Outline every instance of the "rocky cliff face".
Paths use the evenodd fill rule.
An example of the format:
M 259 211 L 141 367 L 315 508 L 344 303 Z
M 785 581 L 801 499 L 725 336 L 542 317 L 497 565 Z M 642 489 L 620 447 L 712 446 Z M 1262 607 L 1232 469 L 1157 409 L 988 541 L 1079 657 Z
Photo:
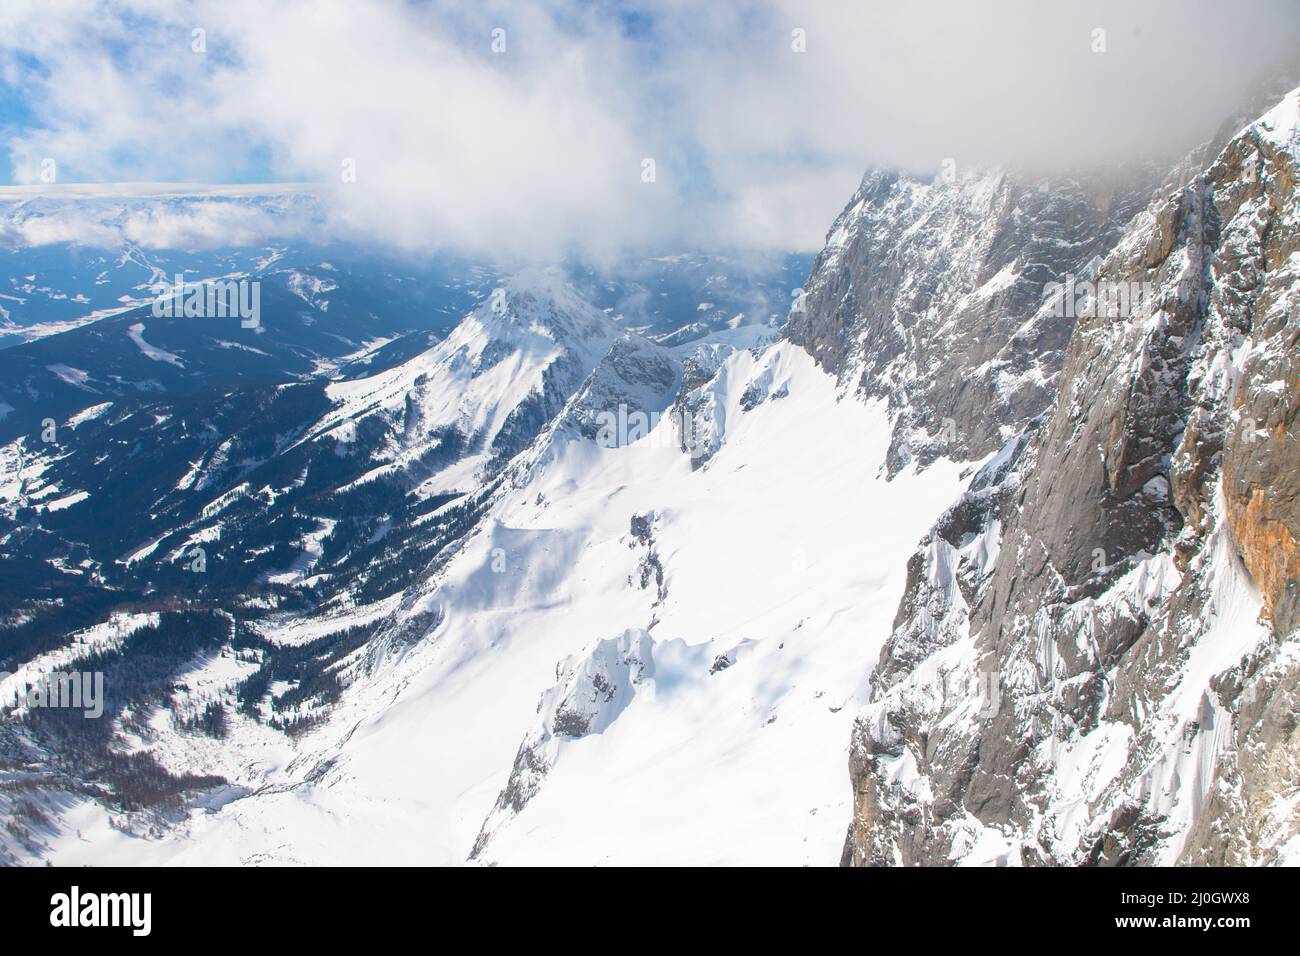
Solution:
M 993 451 L 1047 405 L 1074 317 L 1043 296 L 1048 284 L 1091 272 L 1095 260 L 1109 251 L 1132 216 L 1144 206 L 1158 179 L 1150 168 L 1136 167 L 1115 172 L 1107 182 L 1039 179 L 1004 171 L 961 170 L 951 166 L 930 181 L 880 170 L 869 172 L 830 232 L 826 246 L 814 262 L 804 298 L 796 302 L 786 333 L 827 369 L 868 397 L 887 399 L 897 424 L 887 464 L 892 475 L 915 459 L 923 466 L 940 456 L 977 459 Z
M 1076 319 L 1048 412 L 1011 438 L 932 531 L 911 562 L 908 589 L 872 682 L 872 701 L 856 724 L 850 760 L 856 803 L 843 858 L 849 864 L 978 862 L 1096 864 L 1277 862 L 1295 858 L 1300 821 L 1291 810 L 1300 792 L 1300 734 L 1296 722 L 1300 651 L 1297 616 L 1300 436 L 1297 432 L 1297 176 L 1299 91 L 1223 144 L 1194 176 L 1180 169 L 1132 222 L 1077 297 Z M 977 431 L 964 450 L 980 453 L 993 435 Z M 967 339 L 981 339 L 980 326 L 967 326 Z

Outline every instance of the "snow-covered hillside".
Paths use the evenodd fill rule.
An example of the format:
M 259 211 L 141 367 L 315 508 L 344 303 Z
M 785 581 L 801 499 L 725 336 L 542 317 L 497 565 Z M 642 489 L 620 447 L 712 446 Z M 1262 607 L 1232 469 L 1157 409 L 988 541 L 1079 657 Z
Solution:
M 358 481 L 394 470 L 421 468 L 434 473 L 420 482 L 420 492 L 426 495 L 474 488 L 481 472 L 492 460 L 508 460 L 525 448 L 605 356 L 621 332 L 616 324 L 571 290 L 556 271 L 533 270 L 496 289 L 443 340 L 422 355 L 375 376 L 331 384 L 325 392 L 336 407 L 310 429 L 304 441 L 328 435 L 345 444 L 355 440 L 357 428 L 376 415 L 384 420 L 385 436 L 379 448 L 365 449 L 376 468 Z
M 848 807 L 843 745 L 872 661 L 900 595 L 906 555 L 933 513 L 959 489 L 959 468 L 946 463 L 887 482 L 881 471 L 890 431 L 882 407 L 847 400 L 804 352 L 786 343 L 758 355 L 737 351 L 720 370 L 729 425 L 720 451 L 699 470 L 679 448 L 672 417 L 642 441 L 616 449 L 560 434 L 519 464 L 512 486 L 446 570 L 406 597 L 398 618 L 437 609 L 437 625 L 414 646 L 356 655 L 347 665 L 357 676 L 328 724 L 302 741 L 292 762 L 263 764 L 256 792 L 213 813 L 202 811 L 160 841 L 123 837 L 90 802 L 68 818 L 84 836 L 54 842 L 55 862 L 341 862 L 349 860 L 456 863 L 470 856 L 493 862 L 745 862 L 826 863 L 837 855 Z M 760 379 L 772 383 L 766 399 L 746 411 L 741 398 Z

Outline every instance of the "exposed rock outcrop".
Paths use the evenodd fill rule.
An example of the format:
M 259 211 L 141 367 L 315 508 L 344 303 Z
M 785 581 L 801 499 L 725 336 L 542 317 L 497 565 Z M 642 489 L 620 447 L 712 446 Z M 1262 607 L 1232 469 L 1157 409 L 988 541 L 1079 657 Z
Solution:
M 486 850 L 493 833 L 518 812 L 535 796 L 566 742 L 604 731 L 630 703 L 642 681 L 654 677 L 653 638 L 643 629 L 630 629 L 618 636 L 597 642 L 589 654 L 569 657 L 556 666 L 556 684 L 545 692 L 539 702 L 537 724 L 521 744 L 508 780 L 477 837 L 469 858 L 478 860 Z
M 831 230 L 826 247 L 815 260 L 805 296 L 796 303 L 786 330 L 789 339 L 804 346 L 823 366 L 868 397 L 886 398 L 897 421 L 887 465 L 893 475 L 914 459 L 924 466 L 939 457 L 979 458 L 994 451 L 1047 405 L 1074 319 L 1044 295 L 1048 286 L 1071 276 L 1085 276 L 1112 247 L 1131 218 L 1143 208 L 1159 178 L 1152 168 L 1136 167 L 1116 172 L 1109 183 L 1038 179 L 1006 171 L 959 170 L 954 166 L 929 181 L 879 169 L 869 172 Z
M 1224 145 L 1197 176 L 1174 175 L 1091 276 L 1095 288 L 1130 289 L 1126 307 L 1082 310 L 1063 358 L 1055 402 L 1035 437 L 999 456 L 1012 462 L 995 484 L 983 472 L 914 557 L 907 594 L 873 680 L 872 701 L 856 725 L 850 766 L 857 799 L 843 858 L 849 864 L 980 862 L 1097 864 L 1279 862 L 1297 853 L 1300 741 L 1295 713 L 1300 656 L 1296 603 L 1300 435 L 1296 435 L 1299 254 L 1297 225 L 1298 89 Z

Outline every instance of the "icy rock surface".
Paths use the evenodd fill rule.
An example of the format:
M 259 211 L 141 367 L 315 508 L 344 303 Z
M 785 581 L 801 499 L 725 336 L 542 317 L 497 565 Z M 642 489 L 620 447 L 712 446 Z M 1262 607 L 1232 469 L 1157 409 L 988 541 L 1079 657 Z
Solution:
M 886 398 L 896 422 L 887 468 L 894 475 L 914 459 L 925 465 L 937 458 L 976 459 L 992 452 L 1048 402 L 1073 325 L 1070 317 L 1057 315 L 1044 289 L 1069 275 L 1086 276 L 1118 239 L 1127 223 L 1146 203 L 1158 178 L 1146 166 L 1116 171 L 1108 180 L 1036 179 L 1005 170 L 952 168 L 928 180 L 885 170 L 871 170 L 833 226 L 824 249 L 814 261 L 804 299 L 796 302 L 787 327 L 788 337 L 808 349 L 822 366 L 869 397 Z
M 1296 633 L 1297 539 L 1297 365 L 1297 117 L 1300 91 L 1291 91 L 1276 107 L 1233 137 L 1199 174 L 1158 194 L 1106 257 L 1097 279 L 1152 284 L 1155 292 L 1128 315 L 1080 318 L 1065 352 L 1056 400 L 1005 476 L 985 490 L 973 487 L 934 529 L 910 567 L 908 590 L 873 681 L 873 698 L 854 729 L 851 762 L 856 807 L 843 854 L 847 864 L 1038 863 L 1092 864 L 1275 863 L 1294 859 L 1300 786 L 1300 743 L 1295 724 L 1300 636 Z M 936 673 L 970 677 L 954 691 L 932 692 Z M 1000 700 L 993 710 L 981 710 L 975 689 L 996 686 Z

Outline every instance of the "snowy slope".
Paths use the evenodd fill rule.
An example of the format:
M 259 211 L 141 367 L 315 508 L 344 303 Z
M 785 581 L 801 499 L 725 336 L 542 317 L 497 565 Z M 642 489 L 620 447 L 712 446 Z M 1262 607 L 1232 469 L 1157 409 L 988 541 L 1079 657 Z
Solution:
M 386 442 L 369 453 L 379 465 L 370 476 L 398 470 L 434 472 L 420 481 L 420 492 L 426 495 L 472 488 L 484 467 L 496 459 L 509 459 L 526 445 L 602 359 L 621 332 L 612 321 L 578 296 L 556 271 L 535 270 L 518 276 L 491 294 L 444 339 L 422 355 L 375 376 L 329 385 L 325 393 L 336 406 L 310 430 L 304 441 L 329 436 L 344 444 L 353 441 L 356 427 L 375 417 L 385 425 Z
M 487 521 L 449 565 L 398 613 L 413 616 L 436 606 L 441 621 L 422 643 L 355 664 L 357 678 L 327 726 L 309 735 L 294 763 L 270 773 L 259 791 L 212 814 L 196 812 L 184 829 L 156 842 L 122 837 L 83 805 L 79 826 L 91 841 L 61 840 L 55 846 L 55 862 L 459 862 L 467 859 L 486 820 L 492 822 L 478 858 L 494 862 L 832 862 L 842 839 L 848 796 L 843 784 L 844 741 L 877 648 L 899 598 L 905 557 L 935 508 L 959 488 L 958 467 L 945 463 L 886 483 L 881 473 L 890 433 L 881 406 L 846 401 L 806 354 L 787 343 L 760 354 L 735 353 L 724 366 L 731 423 L 720 451 L 698 470 L 673 442 L 654 437 L 619 449 L 561 435 L 520 467 L 519 484 L 499 499 Z M 521 812 L 494 812 L 523 744 L 537 740 L 547 701 L 565 696 L 564 677 L 631 633 L 646 666 L 608 714 L 580 734 L 551 736 L 544 774 Z M 741 411 L 746 386 L 767 374 L 785 386 L 782 396 Z

